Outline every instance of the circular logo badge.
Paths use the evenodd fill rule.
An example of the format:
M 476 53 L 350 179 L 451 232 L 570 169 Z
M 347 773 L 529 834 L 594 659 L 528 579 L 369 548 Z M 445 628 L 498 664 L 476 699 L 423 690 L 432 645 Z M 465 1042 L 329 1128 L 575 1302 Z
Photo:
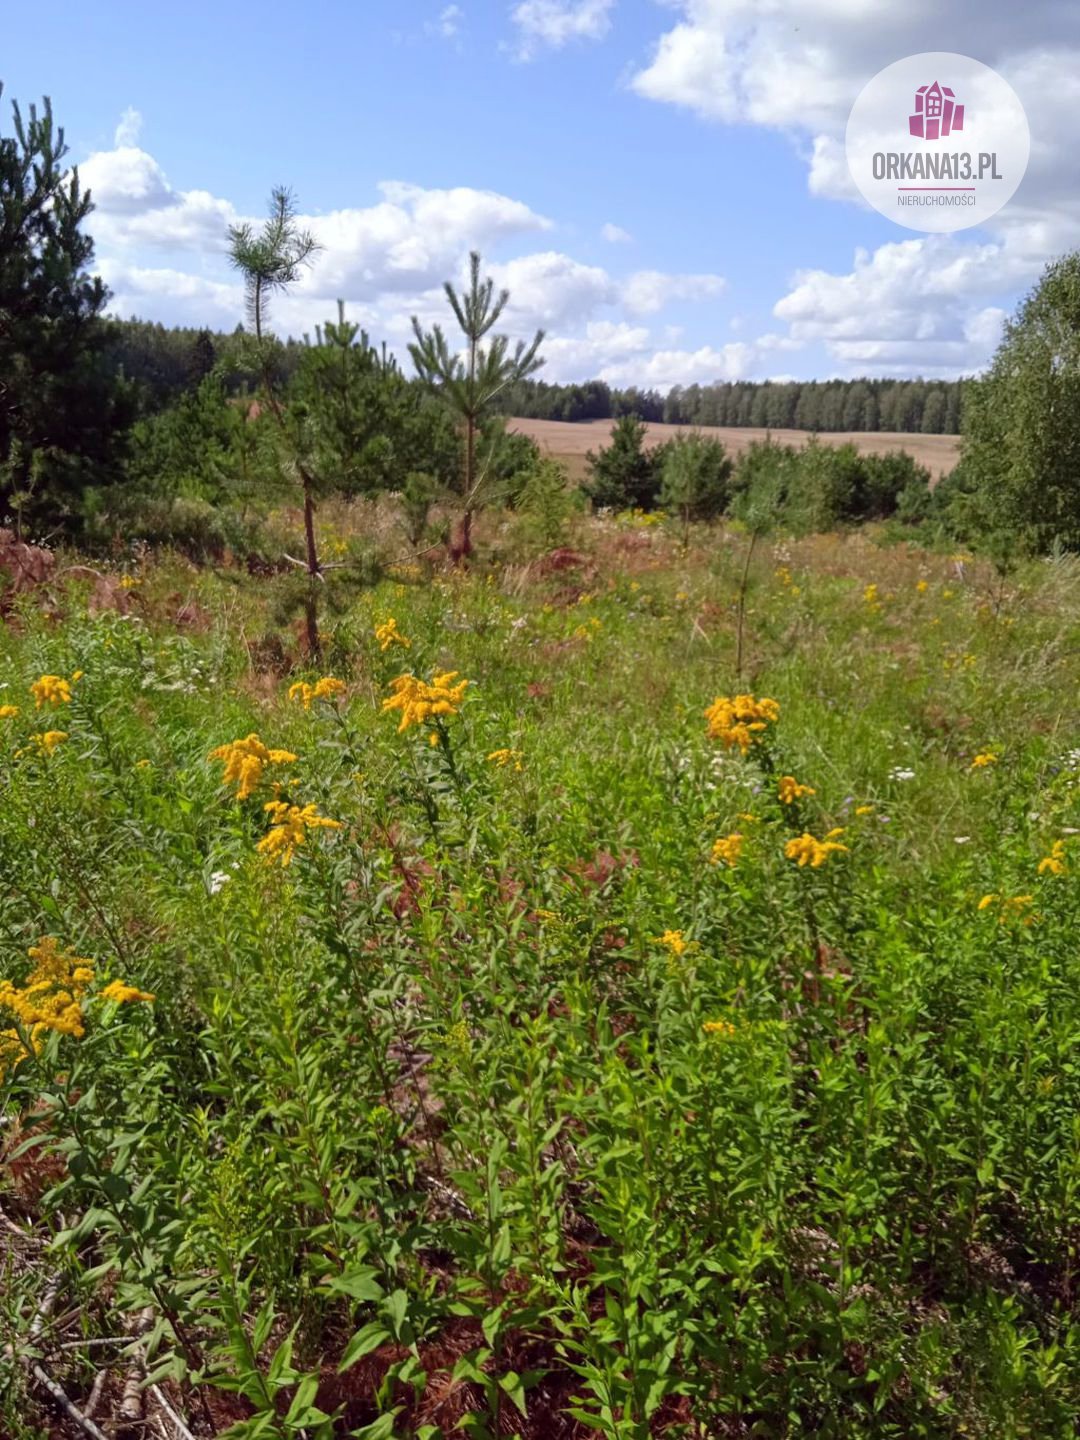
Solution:
M 932 232 L 955 231 L 982 223 L 1007 204 L 1021 182 L 1029 159 L 1030 135 L 1024 108 L 1010 85 L 991 68 L 970 57 L 948 52 L 930 52 L 899 59 L 876 74 L 860 93 L 850 113 L 846 134 L 846 155 L 851 174 L 863 197 L 882 215 L 909 229 Z

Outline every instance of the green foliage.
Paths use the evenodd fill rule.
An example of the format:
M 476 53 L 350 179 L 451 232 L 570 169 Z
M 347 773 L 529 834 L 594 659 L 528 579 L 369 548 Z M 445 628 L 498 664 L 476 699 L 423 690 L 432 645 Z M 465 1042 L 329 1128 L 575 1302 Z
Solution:
M 1080 548 L 1080 252 L 1073 252 L 1051 264 L 1011 320 L 988 373 L 971 386 L 965 415 L 964 464 L 966 481 L 979 498 L 980 522 L 990 534 L 1010 534 L 1037 552 L 1059 544 L 1073 550 Z
M 243 508 L 259 502 L 264 506 L 285 488 L 277 474 L 266 418 L 253 403 L 230 399 L 218 374 L 209 374 L 194 389 L 186 392 L 174 406 L 135 424 L 128 476 L 137 495 L 158 500 L 178 498 L 201 500 L 216 506 Z
M 129 389 L 113 374 L 107 354 L 111 331 L 101 316 L 108 296 L 101 279 L 88 275 L 94 244 L 83 228 L 92 208 L 90 194 L 81 190 L 77 171 L 64 166 L 67 147 L 46 98 L 40 115 L 33 105 L 25 121 L 17 104 L 13 104 L 13 135 L 0 136 L 0 517 L 37 532 L 78 528 L 87 491 L 118 479 L 126 428 L 133 412 Z
M 646 449 L 644 442 L 647 431 L 645 422 L 632 413 L 621 417 L 612 428 L 610 443 L 598 453 L 589 452 L 587 457 L 589 472 L 584 488 L 594 508 L 605 508 L 617 511 L 636 508 L 648 511 L 655 507 L 661 486 L 662 455 L 657 448 Z
M 653 526 L 630 574 L 611 565 L 615 521 L 574 535 L 588 589 L 564 569 L 386 580 L 341 608 L 324 643 L 345 693 L 300 694 L 253 646 L 294 575 L 245 582 L 161 560 L 128 574 L 129 614 L 89 613 L 85 572 L 51 587 L 47 614 L 24 597 L 0 638 L 7 712 L 0 720 L 0 977 L 22 988 L 43 933 L 91 962 L 78 1034 L 52 1033 L 1 1078 L 5 1268 L 0 1293 L 0 1430 L 18 1437 L 47 1431 L 46 1395 L 25 1378 L 32 1358 L 82 1407 L 101 1368 L 110 1371 L 100 1423 L 136 1364 L 198 1432 L 285 1437 L 558 1434 L 573 1422 L 615 1440 L 698 1431 L 865 1439 L 1029 1434 L 1070 1440 L 1080 1415 L 1076 1287 L 1078 1066 L 1075 693 L 1080 680 L 1073 560 L 1020 568 L 1003 587 L 987 567 L 848 536 L 756 548 L 746 619 L 755 693 L 776 696 L 780 714 L 743 754 L 707 737 L 701 711 L 733 682 L 734 600 L 747 552 L 714 529 L 700 547 Z M 462 701 L 405 729 L 380 705 L 403 670 L 426 678 L 451 667 L 470 679 Z M 285 867 L 261 853 L 277 794 L 341 825 L 308 832 Z M 210 751 L 255 731 L 279 754 L 242 800 Z M 842 850 L 802 869 L 785 853 L 791 841 L 839 829 Z M 182 633 L 171 623 L 180 590 L 206 619 Z M 120 978 L 155 1000 L 107 1000 L 104 985 Z M 31 683 L 81 670 L 68 698 Z M 49 1324 L 32 1333 L 51 1281 L 59 1288 Z M 785 804 L 781 776 L 813 787 Z M 328 554 L 356 537 L 324 530 Z M 146 1388 L 147 1424 L 167 1418 Z M 713 845 L 737 833 L 732 864 Z M 64 732 L 48 754 L 34 736 Z
M 466 343 L 463 353 L 452 353 L 444 332 L 438 323 L 426 332 L 415 315 L 412 320 L 415 339 L 408 348 L 421 382 L 434 390 L 464 427 L 464 463 L 457 486 L 463 501 L 463 514 L 456 559 L 467 559 L 471 553 L 471 521 L 473 513 L 490 497 L 489 487 L 498 479 L 496 466 L 477 455 L 477 440 L 499 394 L 536 372 L 544 363 L 538 352 L 545 332 L 538 330 L 530 344 L 519 340 L 511 352 L 509 338 L 493 334 L 486 345 L 482 343 L 497 323 L 510 297 L 506 289 L 495 295 L 493 279 L 480 280 L 480 253 L 473 251 L 470 256 L 469 289 L 459 294 L 448 281 L 443 290 Z
M 444 486 L 454 479 L 460 463 L 460 446 L 450 417 L 417 386 L 407 383 L 392 357 L 370 344 L 367 334 L 345 319 L 344 302 L 339 302 L 338 320 L 317 327 L 316 344 L 305 346 L 288 398 L 289 415 L 322 492 L 353 496 L 400 488 L 408 471 L 423 468 L 437 475 Z
M 720 442 L 700 434 L 692 433 L 686 436 L 679 436 L 665 446 L 661 467 L 661 485 L 658 499 L 662 508 L 679 516 L 685 526 L 695 521 L 715 520 L 726 510 L 730 497 L 730 482 L 734 466 Z
M 654 390 L 612 388 L 602 381 L 562 384 L 525 380 L 505 391 L 498 404 L 505 414 L 562 421 L 585 421 L 634 414 L 651 423 L 823 431 L 899 431 L 928 434 L 959 433 L 963 393 L 969 381 L 895 380 L 867 377 L 850 380 L 810 381 L 743 381 L 673 387 L 665 396 Z
M 832 530 L 842 525 L 888 519 L 901 513 L 912 523 L 928 512 L 930 505 L 930 473 L 903 450 L 882 455 L 862 455 L 852 443 L 832 447 L 813 436 L 801 450 L 771 441 L 753 442 L 739 460 L 733 483 L 732 515 L 746 520 L 751 513 L 768 514 L 795 533 L 802 534 Z
M 535 461 L 519 493 L 517 506 L 526 540 L 542 551 L 550 550 L 566 542 L 568 529 L 576 508 L 564 467 L 550 457 L 541 457 Z

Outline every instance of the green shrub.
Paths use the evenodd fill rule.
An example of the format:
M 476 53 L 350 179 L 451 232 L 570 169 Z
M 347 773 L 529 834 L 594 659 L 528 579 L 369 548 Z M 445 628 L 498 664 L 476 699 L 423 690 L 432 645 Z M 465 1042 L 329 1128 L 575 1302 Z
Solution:
M 661 464 L 660 504 L 663 509 L 679 516 L 685 527 L 694 521 L 707 521 L 715 519 L 725 511 L 731 497 L 730 481 L 735 467 L 721 442 L 693 431 L 687 435 L 679 435 L 665 446 Z

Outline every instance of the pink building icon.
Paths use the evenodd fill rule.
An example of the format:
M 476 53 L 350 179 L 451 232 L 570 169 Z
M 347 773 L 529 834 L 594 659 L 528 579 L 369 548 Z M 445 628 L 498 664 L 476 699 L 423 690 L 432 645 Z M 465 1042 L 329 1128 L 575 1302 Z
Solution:
M 931 85 L 924 85 L 917 90 L 915 96 L 915 113 L 909 116 L 909 131 L 912 136 L 932 140 L 948 137 L 953 130 L 963 130 L 964 106 L 956 103 L 953 90 L 936 82 Z

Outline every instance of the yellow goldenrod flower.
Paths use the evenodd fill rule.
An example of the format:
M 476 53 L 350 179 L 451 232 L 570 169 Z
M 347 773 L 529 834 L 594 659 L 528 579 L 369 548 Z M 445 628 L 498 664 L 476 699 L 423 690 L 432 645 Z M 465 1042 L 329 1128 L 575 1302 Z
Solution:
M 1053 844 L 1050 854 L 1039 861 L 1037 869 L 1037 873 L 1041 875 L 1047 873 L 1058 875 L 1065 874 L 1067 869 L 1064 857 L 1064 841 L 1058 840 Z
M 804 796 L 815 795 L 816 791 L 812 787 L 798 783 L 792 775 L 782 775 L 778 782 L 778 792 L 780 802 L 785 805 L 790 805 Z
M 743 755 L 747 754 L 754 741 L 760 737 L 770 723 L 775 723 L 779 716 L 779 704 L 766 696 L 756 700 L 750 695 L 738 695 L 733 698 L 718 696 L 704 713 L 707 723 L 707 733 L 710 739 L 719 740 L 727 749 L 738 747 Z
M 82 675 L 83 671 L 76 671 L 70 679 L 51 674 L 43 674 L 28 687 L 35 701 L 35 707 L 40 709 L 45 705 L 57 705 L 71 702 L 72 695 L 71 687 Z
M 926 579 L 920 579 L 917 583 L 916 587 L 917 593 L 922 594 L 928 593 L 929 583 Z
M 836 838 L 845 832 L 840 828 L 835 828 L 829 832 L 823 841 L 819 841 L 808 832 L 804 832 L 802 836 L 789 840 L 785 847 L 785 857 L 795 861 L 801 867 L 820 868 L 832 853 L 849 853 L 848 847 L 838 842 Z
M 678 957 L 682 955 L 688 947 L 688 943 L 684 938 L 681 930 L 667 930 L 659 938 L 659 943 L 665 946 L 673 956 Z
M 290 865 L 298 847 L 305 844 L 308 830 L 342 828 L 342 822 L 318 815 L 318 807 L 313 803 L 300 807 L 277 799 L 265 804 L 264 809 L 271 817 L 271 829 L 258 843 L 256 848 L 270 863 L 279 862 L 283 868 Z
M 7 979 L 0 980 L 0 1009 L 12 1014 L 20 1028 L 0 1032 L 0 1075 L 30 1056 L 39 1054 L 49 1031 L 78 1038 L 85 1034 L 81 1002 L 94 978 L 93 962 L 61 949 L 55 937 L 45 936 L 27 951 L 35 965 L 24 985 L 17 986 Z
M 856 807 L 855 812 L 856 816 L 865 816 L 874 813 L 875 806 L 871 804 L 866 804 Z
M 523 752 L 513 749 L 505 748 L 493 751 L 487 757 L 487 762 L 503 768 L 512 763 L 514 769 L 519 772 L 523 770 L 522 759 Z
M 755 814 L 748 812 L 739 812 L 737 818 L 748 823 L 757 823 L 759 819 Z
M 985 768 L 997 763 L 998 756 L 992 752 L 987 751 L 975 755 L 971 762 L 970 769 Z
M 267 764 L 292 764 L 299 758 L 291 752 L 279 749 L 270 749 L 263 744 L 257 733 L 253 732 L 246 737 L 218 747 L 210 753 L 209 759 L 222 761 L 224 765 L 222 783 L 227 785 L 236 783 L 237 789 L 236 798 L 241 801 L 249 797 L 259 785 Z
M 309 710 L 314 700 L 330 700 L 344 692 L 346 688 L 344 681 L 331 676 L 326 676 L 318 680 L 314 686 L 302 681 L 296 682 L 289 687 L 288 700 L 300 699 L 305 710 Z
M 150 1003 L 154 1001 L 155 997 L 153 993 L 145 992 L 118 979 L 110 982 L 100 993 L 100 998 L 107 1001 L 123 1004 L 137 1002 Z
M 20 707 L 10 704 L 0 705 L 0 719 L 4 719 L 13 718 L 19 715 L 20 711 Z
M 412 726 L 423 724 L 432 717 L 454 717 L 463 702 L 465 690 L 470 682 L 466 679 L 453 684 L 458 671 L 436 673 L 429 684 L 411 674 L 403 674 L 391 682 L 390 688 L 395 692 L 392 697 L 383 701 L 382 707 L 384 711 L 400 710 L 401 715 L 398 733 L 404 732 Z
M 711 856 L 711 863 L 715 865 L 722 863 L 733 869 L 739 860 L 744 840 L 742 833 L 734 832 L 727 836 L 714 841 Z
M 400 633 L 398 629 L 396 619 L 391 616 L 383 623 L 376 626 L 374 632 L 381 652 L 385 653 L 391 646 L 398 645 L 404 648 L 411 648 L 411 640 Z
M 983 912 L 996 904 L 998 908 L 998 921 L 1003 925 L 1012 920 L 1017 920 L 1025 926 L 1029 926 L 1035 923 L 1037 916 L 1023 913 L 1033 904 L 1034 896 L 1029 894 L 1010 897 L 994 893 L 983 895 L 978 904 L 978 909 Z
M 69 738 L 69 733 L 57 730 L 50 730 L 45 732 L 32 735 L 31 738 L 37 745 L 40 753 L 47 756 L 51 755 L 57 747 Z
M 722 1038 L 732 1038 L 736 1033 L 736 1027 L 732 1022 L 722 1019 L 703 1022 L 702 1029 L 704 1033 Z

